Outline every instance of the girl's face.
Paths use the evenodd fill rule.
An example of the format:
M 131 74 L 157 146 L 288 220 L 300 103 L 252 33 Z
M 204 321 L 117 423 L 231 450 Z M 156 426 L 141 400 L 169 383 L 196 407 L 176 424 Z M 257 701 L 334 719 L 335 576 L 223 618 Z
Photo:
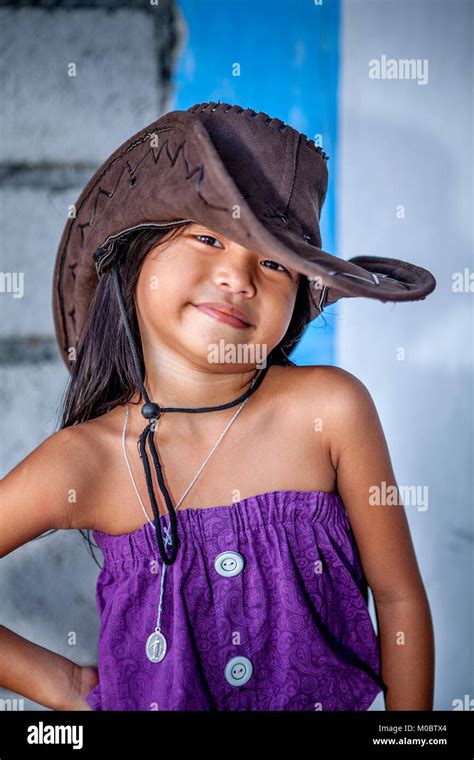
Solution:
M 149 252 L 142 265 L 136 287 L 137 312 L 143 341 L 151 350 L 162 349 L 178 352 L 193 360 L 206 358 L 210 345 L 219 344 L 223 338 L 226 344 L 258 344 L 265 356 L 280 342 L 288 328 L 294 308 L 300 275 L 297 271 L 284 266 L 277 260 L 253 252 L 202 225 L 193 223 L 184 228 L 175 238 L 159 244 Z M 248 325 L 223 321 L 206 304 L 211 304 L 238 309 Z

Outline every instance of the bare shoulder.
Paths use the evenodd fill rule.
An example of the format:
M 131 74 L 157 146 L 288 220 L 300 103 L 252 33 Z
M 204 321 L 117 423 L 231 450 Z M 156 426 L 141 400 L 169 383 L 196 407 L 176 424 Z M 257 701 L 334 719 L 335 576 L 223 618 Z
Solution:
M 73 426 L 53 433 L 44 440 L 0 480 L 0 556 L 3 556 L 48 530 L 55 529 L 69 529 L 73 527 L 73 517 L 78 503 L 87 501 L 88 478 L 87 474 L 90 461 L 90 454 L 79 426 Z
M 49 436 L 25 461 L 29 468 L 34 466 L 33 472 L 41 472 L 43 480 L 48 483 L 48 488 L 52 499 L 57 503 L 62 523 L 54 527 L 73 529 L 81 527 L 88 522 L 89 513 L 94 503 L 97 483 L 107 466 L 107 455 L 108 449 L 106 444 L 108 424 L 107 414 L 104 416 L 66 427 Z
M 303 385 L 309 395 L 315 386 L 324 398 L 323 421 L 330 434 L 331 458 L 335 467 L 338 491 L 345 506 L 360 554 L 365 574 L 377 604 L 420 597 L 424 590 L 402 501 L 399 497 L 395 503 L 384 494 L 398 494 L 398 487 L 385 434 L 375 404 L 369 391 L 362 381 L 344 369 L 330 366 L 309 368 Z
M 377 415 L 374 403 L 368 389 L 361 380 L 348 371 L 340 367 L 329 365 L 310 365 L 306 366 L 280 368 L 291 371 L 287 374 L 287 379 L 291 379 L 291 383 L 287 383 L 287 387 L 291 389 L 291 394 L 302 414 L 310 414 L 317 416 L 326 432 L 326 439 L 333 465 L 336 468 L 343 447 L 352 428 L 356 426 L 360 429 Z
M 79 529 L 89 525 L 95 510 L 99 486 L 104 480 L 104 473 L 112 475 L 113 455 L 117 441 L 116 410 L 75 425 L 72 429 L 74 431 L 69 443 L 71 451 L 77 464 L 76 473 L 77 488 L 74 501 L 70 505 L 69 512 L 70 528 Z
M 303 386 L 307 386 L 309 392 L 317 385 L 318 389 L 324 390 L 334 398 L 342 393 L 350 393 L 365 388 L 363 382 L 348 371 L 340 367 L 331 365 L 309 365 L 307 366 L 302 366 L 286 368 L 284 369 L 296 370 L 295 377 L 298 377 Z
M 275 378 L 281 378 L 286 387 L 304 404 L 310 399 L 318 398 L 323 404 L 328 405 L 328 410 L 336 411 L 344 406 L 344 411 L 348 411 L 347 406 L 355 406 L 369 399 L 370 395 L 364 383 L 354 375 L 340 367 L 329 365 L 309 365 L 305 366 L 286 367 L 280 366 L 275 367 Z
M 74 529 L 82 523 L 93 496 L 93 485 L 104 464 L 103 448 L 100 442 L 100 436 L 93 433 L 101 428 L 99 424 L 92 425 L 93 420 L 67 427 L 58 431 L 45 440 L 41 447 L 41 463 L 45 477 L 49 478 L 50 486 L 61 508 L 64 524 L 58 527 Z
M 333 460 L 336 470 L 343 450 L 362 435 L 371 435 L 376 429 L 379 436 L 383 433 L 375 404 L 367 387 L 359 378 L 341 367 L 329 366 L 324 368 L 324 378 L 322 384 L 324 388 L 326 401 L 325 412 L 328 423 L 331 429 L 331 448 Z

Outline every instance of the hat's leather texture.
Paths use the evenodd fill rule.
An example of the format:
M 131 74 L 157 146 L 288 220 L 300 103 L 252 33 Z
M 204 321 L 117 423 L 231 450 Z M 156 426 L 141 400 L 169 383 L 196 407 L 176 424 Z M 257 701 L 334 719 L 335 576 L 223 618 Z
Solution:
M 323 251 L 319 222 L 328 186 L 327 154 L 304 135 L 283 122 L 264 113 L 225 103 L 201 103 L 183 111 L 169 112 L 129 138 L 111 154 L 89 181 L 75 204 L 76 216 L 68 221 L 63 232 L 56 257 L 53 288 L 53 311 L 57 338 L 65 364 L 69 367 L 68 349 L 75 346 L 86 317 L 101 268 L 100 252 L 92 258 L 111 238 L 135 227 L 190 221 L 202 224 L 259 254 L 273 258 L 311 278 L 318 278 L 315 296 L 318 300 L 325 285 L 323 307 L 343 297 L 363 296 L 384 301 L 409 301 L 423 299 L 434 290 L 437 281 L 428 270 L 403 261 L 379 257 L 359 256 L 347 261 Z M 312 308 L 311 320 L 321 312 Z

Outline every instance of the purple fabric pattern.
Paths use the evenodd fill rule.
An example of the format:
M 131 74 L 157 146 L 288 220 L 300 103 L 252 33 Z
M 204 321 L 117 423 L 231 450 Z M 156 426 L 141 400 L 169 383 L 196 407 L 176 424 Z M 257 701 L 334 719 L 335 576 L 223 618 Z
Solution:
M 96 600 L 100 618 L 98 685 L 85 697 L 93 710 L 271 711 L 366 711 L 384 686 L 380 676 L 379 642 L 367 608 L 367 583 L 344 504 L 336 492 L 276 491 L 249 497 L 229 506 L 177 510 L 180 544 L 177 561 L 166 569 L 161 624 L 168 650 L 163 660 L 155 664 L 146 657 L 145 644 L 157 621 L 162 566 L 153 525 L 147 522 L 135 532 L 114 536 L 96 530 L 92 533 L 105 559 L 97 581 Z M 161 516 L 162 531 L 169 524 L 168 516 Z M 216 560 L 227 551 L 231 556 Z

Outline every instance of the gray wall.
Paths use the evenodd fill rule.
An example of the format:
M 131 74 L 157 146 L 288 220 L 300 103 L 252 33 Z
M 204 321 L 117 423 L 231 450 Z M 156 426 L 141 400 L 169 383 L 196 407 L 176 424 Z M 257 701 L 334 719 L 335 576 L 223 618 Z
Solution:
M 186 32 L 184 21 L 174 2 L 160 0 L 158 7 L 138 3 L 68 3 L 58 9 L 4 7 L 0 11 L 0 59 L 2 110 L 0 128 L 0 228 L 2 232 L 0 272 L 23 273 L 23 297 L 15 298 L 12 293 L 1 293 L 0 348 L 0 474 L 5 475 L 57 428 L 57 407 L 68 376 L 55 342 L 51 303 L 52 276 L 56 252 L 69 205 L 74 204 L 85 183 L 110 153 L 131 134 L 173 108 L 170 78 Z M 98 569 L 78 531 L 62 531 L 27 544 L 2 560 L 0 580 L 1 607 L 0 622 L 25 637 L 82 664 L 97 664 L 98 619 L 95 602 L 95 585 Z M 0 688 L 0 698 L 12 698 L 12 709 L 46 709 Z M 76 63 L 77 77 L 68 77 L 68 64 Z
M 405 259 L 430 269 L 437 279 L 437 289 L 424 302 L 385 304 L 367 299 L 342 299 L 338 314 L 338 364 L 359 377 L 370 390 L 383 424 L 399 486 L 427 486 L 428 507 L 424 512 L 417 503 L 404 503 L 420 567 L 430 601 L 435 631 L 436 655 L 435 710 L 452 710 L 454 699 L 474 698 L 473 672 L 473 485 L 472 481 L 473 377 L 472 292 L 452 292 L 452 274 L 473 267 L 472 189 L 473 185 L 472 122 L 472 2 L 344 2 L 342 6 L 341 73 L 338 173 L 338 254 L 344 258 L 365 254 Z M 427 85 L 411 80 L 374 80 L 368 78 L 368 62 L 385 54 L 389 58 L 429 59 Z M 405 206 L 405 219 L 396 218 L 396 206 Z M 399 347 L 404 348 L 404 360 L 397 359 Z M 380 709 L 380 696 L 373 705 Z

